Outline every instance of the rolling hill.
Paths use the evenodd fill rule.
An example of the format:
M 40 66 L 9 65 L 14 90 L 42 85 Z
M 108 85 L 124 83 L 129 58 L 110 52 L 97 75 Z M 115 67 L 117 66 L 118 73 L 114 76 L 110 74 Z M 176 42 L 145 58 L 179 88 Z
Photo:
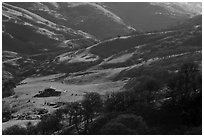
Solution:
M 2 22 L 3 26 L 3 50 L 8 50 L 26 54 L 33 54 L 50 51 L 64 49 L 64 47 L 69 50 L 70 50 L 81 47 L 94 44 L 97 40 L 94 36 L 91 36 L 91 35 L 80 30 L 74 30 L 65 26 L 59 25 L 48 20 L 38 15 L 20 7 L 14 6 L 9 3 L 3 3 L 3 18 Z M 84 43 L 84 46 L 76 44 L 81 42 L 80 41 Z M 62 44 L 61 43 L 65 46 L 63 47 L 58 45 Z M 66 43 L 67 40 L 70 40 L 70 42 Z M 72 41 L 74 38 L 74 42 Z
M 14 124 L 25 125 L 25 122 L 31 121 L 33 122 L 40 121 L 44 115 L 53 113 L 56 110 L 71 102 L 81 101 L 84 95 L 91 92 L 98 92 L 103 98 L 113 92 L 120 92 L 127 91 L 128 95 L 130 90 L 139 85 L 145 86 L 145 80 L 157 79 L 165 89 L 169 76 L 176 73 L 183 63 L 189 62 L 197 64 L 201 71 L 202 65 L 202 16 L 200 12 L 199 4 L 195 3 L 123 3 L 39 3 L 35 2 L 19 3 L 3 3 L 2 12 L 2 49 L 2 82 L 3 102 L 8 104 L 12 110 L 10 117 L 4 121 L 3 128 L 4 129 Z M 40 96 L 37 95 L 46 89 L 60 93 L 56 96 L 52 95 Z M 193 10 L 192 5 L 198 8 Z
M 126 25 L 118 16 L 107 10 L 104 7 L 97 3 L 65 3 L 40 3 L 36 2 L 34 3 L 8 3 L 10 4 L 25 9 L 50 21 L 59 25 L 60 25 L 77 30 L 88 33 L 94 36 L 98 39 L 102 39 L 119 35 L 122 35 L 127 34 L 135 30 L 129 26 Z
M 114 13 L 123 19 L 125 23 L 126 23 L 132 26 L 137 30 L 143 31 L 147 31 L 160 30 L 165 28 L 177 22 L 185 20 L 197 15 L 201 14 L 202 10 L 202 6 L 201 3 L 196 3 L 191 2 L 187 3 L 181 2 L 183 3 L 175 2 L 154 2 L 150 3 L 146 2 L 125 2 L 127 3 L 119 2 L 118 3 L 112 2 L 114 3 L 108 2 L 110 3 L 103 3 L 107 9 Z

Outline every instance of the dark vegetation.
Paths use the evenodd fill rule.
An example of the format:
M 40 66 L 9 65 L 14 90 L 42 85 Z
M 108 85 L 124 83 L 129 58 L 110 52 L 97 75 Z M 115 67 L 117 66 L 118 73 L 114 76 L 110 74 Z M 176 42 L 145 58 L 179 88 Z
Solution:
M 6 97 L 10 96 L 14 94 L 14 92 L 13 88 L 15 88 L 15 83 L 11 80 L 5 82 L 1 85 L 3 85 L 2 90 L 2 96 L 3 98 Z
M 50 88 L 48 88 L 43 91 L 38 91 L 40 92 L 33 97 L 47 97 L 56 96 L 60 96 L 61 94 L 61 92 L 59 91 L 55 91 L 57 90 Z
M 13 89 L 21 79 L 34 74 L 45 75 L 64 72 L 68 74 L 74 72 L 84 70 L 92 66 L 99 64 L 103 59 L 122 52 L 136 52 L 130 59 L 123 63 L 111 64 L 106 64 L 100 67 L 105 68 L 124 67 L 145 62 L 146 64 L 123 71 L 113 80 L 120 80 L 127 77 L 130 79 L 124 87 L 124 92 L 110 93 L 103 97 L 96 93 L 87 93 L 82 101 L 69 103 L 58 109 L 54 113 L 44 115 L 36 126 L 28 123 L 26 128 L 18 126 L 13 126 L 3 131 L 3 134 L 18 135 L 45 134 L 43 135 L 52 134 L 71 135 L 69 134 L 114 135 L 153 134 L 157 135 L 168 134 L 202 134 L 202 84 L 201 67 L 196 64 L 201 64 L 202 52 L 202 37 L 201 16 L 198 16 L 189 20 L 185 23 L 182 22 L 175 27 L 171 27 L 169 32 L 161 32 L 157 31 L 144 34 L 133 34 L 133 36 L 126 39 L 119 39 L 122 37 L 117 33 L 118 37 L 116 40 L 104 42 L 90 49 L 90 52 L 94 54 L 99 55 L 102 59 L 93 62 L 85 63 L 59 64 L 53 61 L 54 57 L 60 54 L 61 49 L 49 53 L 31 56 L 28 58 L 16 61 L 17 66 L 9 63 L 4 63 L 3 74 L 7 78 L 3 77 L 2 96 L 6 97 L 14 94 Z M 42 48 L 55 49 L 59 42 L 39 34 L 35 33 L 34 28 L 10 22 L 5 22 L 6 30 L 16 38 L 12 39 L 8 34 L 3 34 L 3 50 L 10 50 L 29 54 L 42 53 Z M 97 31 L 101 28 L 100 34 L 95 34 L 100 37 L 104 37 L 106 29 L 104 27 L 98 28 L 97 24 L 104 25 L 100 20 L 93 19 L 89 21 L 87 25 L 82 27 L 94 33 L 94 29 L 90 30 L 89 27 L 97 27 Z M 9 105 L 3 102 L 2 111 L 2 121 L 5 122 L 11 119 L 13 111 Z M 36 97 L 58 96 L 58 92 L 49 90 L 36 95 Z M 60 24 L 61 20 L 57 20 L 51 15 L 42 11 L 33 10 L 40 15 L 46 15 L 49 20 Z M 86 47 L 94 43 L 91 39 L 83 41 L 76 41 L 76 44 L 82 45 Z M 15 3 L 19 6 L 31 7 L 33 3 L 27 3 L 21 4 Z M 74 18 L 76 13 L 70 13 L 66 12 L 64 14 L 73 16 L 73 23 L 78 21 Z M 86 15 L 90 12 L 85 8 L 81 8 L 81 12 Z M 149 59 L 154 59 L 163 58 L 163 59 L 148 63 Z M 169 57 L 167 56 L 182 54 L 187 53 L 176 57 Z M 62 12 L 65 7 L 62 4 Z M 30 62 L 25 64 L 23 60 Z M 57 33 L 57 30 L 51 30 Z M 70 37 L 68 34 L 64 37 Z M 113 24 L 105 24 L 108 26 Z M 47 27 L 43 25 L 39 27 Z M 181 67 L 181 62 L 184 63 Z
M 99 124 L 98 122 L 93 123 L 94 130 L 90 133 L 95 134 L 101 134 L 100 131 L 102 127 L 106 127 L 107 132 L 103 130 L 103 134 L 132 134 L 132 132 L 126 132 L 124 133 L 121 131 L 122 125 L 117 124 L 114 126 L 111 125 L 115 122 L 108 122 L 116 117 L 115 115 L 121 115 L 121 113 L 132 114 L 137 116 L 141 116 L 145 122 L 147 126 L 146 130 L 143 132 L 138 134 L 201 134 L 202 116 L 202 77 L 197 65 L 193 63 L 187 63 L 182 66 L 176 74 L 176 72 L 170 75 L 166 75 L 166 82 L 161 84 L 160 80 L 152 76 L 144 77 L 132 80 L 126 85 L 127 91 L 118 93 L 114 93 L 108 96 L 105 102 L 105 112 L 110 113 L 114 113 L 114 118 L 110 118 L 110 115 L 106 115 L 102 116 L 102 120 L 98 119 Z M 104 119 L 110 119 L 102 126 Z M 108 129 L 106 123 L 110 123 L 109 128 Z M 136 134 L 136 130 L 134 130 L 133 134 Z M 120 131 L 123 133 L 117 132 L 115 133 L 114 131 Z M 98 126 L 98 130 L 94 128 Z M 123 125 L 123 129 L 126 130 L 126 129 Z M 112 126 L 113 130 L 110 129 Z M 114 129 L 117 127 L 117 130 Z
M 40 122 L 36 125 L 35 126 L 31 124 L 26 128 L 22 128 L 17 126 L 13 126 L 3 131 L 3 134 L 45 134 L 43 135 L 52 134 L 74 134 L 75 132 L 78 134 L 87 134 L 88 130 L 89 127 L 94 118 L 102 111 L 102 100 L 99 94 L 92 92 L 85 94 L 83 101 L 81 102 L 75 102 L 69 103 L 64 107 L 57 110 L 54 113 L 46 115 L 42 118 Z M 32 126 L 32 130 L 29 130 L 30 126 Z M 73 129 L 77 131 L 73 132 Z
M 168 58 L 163 60 L 159 60 L 155 62 L 153 62 L 147 65 L 143 65 L 139 67 L 134 67 L 128 70 L 123 70 L 125 71 L 120 72 L 120 74 L 113 79 L 116 80 L 126 77 L 133 78 L 133 80 L 138 78 L 142 76 L 152 76 L 160 80 L 160 82 L 165 83 L 171 74 L 173 72 L 177 70 L 181 67 L 181 62 L 194 62 L 197 64 L 201 64 L 202 54 L 198 53 L 192 53 L 190 54 L 181 56 L 174 58 Z M 199 70 L 201 70 L 201 66 L 199 66 Z
M 11 119 L 12 110 L 9 104 L 3 101 L 2 102 L 2 122 L 5 122 Z
M 154 76 L 142 76 L 139 78 L 134 78 L 125 86 L 126 90 L 122 92 L 108 94 L 102 98 L 98 93 L 87 93 L 82 101 L 67 104 L 66 106 L 57 110 L 53 114 L 43 117 L 40 123 L 35 126 L 32 125 L 33 131 L 28 130 L 31 125 L 26 128 L 22 128 L 14 126 L 3 131 L 3 134 L 99 134 L 112 135 L 119 134 L 119 135 L 148 134 L 202 134 L 201 128 L 202 126 L 202 77 L 197 65 L 194 63 L 184 63 L 178 71 L 166 76 L 165 82 Z

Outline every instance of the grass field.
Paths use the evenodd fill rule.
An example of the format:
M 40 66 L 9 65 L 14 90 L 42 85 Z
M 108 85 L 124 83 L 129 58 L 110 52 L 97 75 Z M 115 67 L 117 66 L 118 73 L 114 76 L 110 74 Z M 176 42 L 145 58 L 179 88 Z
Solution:
M 14 89 L 15 95 L 2 99 L 7 102 L 11 105 L 12 108 L 15 112 L 11 115 L 17 116 L 26 114 L 33 115 L 33 112 L 37 109 L 47 109 L 49 113 L 51 113 L 58 108 L 44 103 L 73 102 L 78 101 L 82 99 L 84 94 L 88 92 L 97 92 L 102 95 L 104 95 L 108 92 L 120 91 L 124 85 L 126 81 L 112 81 L 111 79 L 123 69 L 119 69 L 95 70 L 90 70 L 84 74 L 80 75 L 80 73 L 75 73 L 71 75 L 66 78 L 59 78 L 65 74 L 60 74 L 38 77 L 31 77 L 24 80 Z M 61 91 L 61 96 L 44 97 L 38 98 L 34 97 L 38 92 L 51 87 L 57 91 Z M 13 125 L 17 122 L 21 125 L 25 125 L 24 120 L 19 120 L 23 122 L 19 122 L 13 119 L 3 124 L 3 129 Z M 25 119 L 28 120 L 30 119 Z

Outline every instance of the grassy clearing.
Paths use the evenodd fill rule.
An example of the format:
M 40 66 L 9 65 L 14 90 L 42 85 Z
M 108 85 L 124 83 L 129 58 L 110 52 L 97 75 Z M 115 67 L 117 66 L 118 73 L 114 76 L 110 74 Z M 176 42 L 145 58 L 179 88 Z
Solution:
M 124 85 L 126 81 L 118 81 L 114 82 L 110 80 L 123 69 L 119 68 L 121 69 L 94 70 L 90 70 L 88 71 L 93 71 L 93 73 L 87 73 L 84 75 L 77 75 L 77 73 L 72 75 L 68 77 L 63 81 L 60 77 L 65 75 L 63 74 L 52 75 L 40 77 L 31 77 L 24 80 L 14 89 L 15 93 L 15 95 L 5 98 L 2 100 L 9 103 L 14 111 L 13 116 L 22 115 L 26 113 L 32 113 L 35 109 L 39 109 L 43 108 L 47 109 L 49 113 L 51 113 L 58 108 L 44 103 L 73 102 L 78 101 L 82 99 L 84 94 L 90 92 L 97 92 L 102 95 L 104 95 L 108 92 L 120 91 Z M 59 96 L 50 97 L 34 98 L 34 96 L 44 89 L 50 87 L 56 89 L 56 91 L 61 91 L 61 95 Z M 13 123 L 14 123 L 20 120 L 16 120 L 12 120 L 7 122 L 7 124 L 3 125 L 3 128 L 14 125 Z M 59 81 L 55 80 L 57 79 L 61 79 Z

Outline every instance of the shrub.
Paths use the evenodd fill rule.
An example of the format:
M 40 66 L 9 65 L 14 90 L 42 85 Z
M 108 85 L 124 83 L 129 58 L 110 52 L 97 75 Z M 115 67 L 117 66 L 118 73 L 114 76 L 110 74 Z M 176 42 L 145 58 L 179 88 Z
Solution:
M 116 135 L 124 135 L 141 134 L 146 134 L 147 130 L 147 126 L 145 122 L 143 121 L 142 117 L 131 114 L 124 114 L 120 115 L 116 118 L 107 123 L 105 126 L 104 125 L 100 131 L 101 134 Z
M 15 126 L 12 126 L 6 129 L 1 133 L 4 135 L 26 135 L 27 133 L 27 132 L 26 128 L 21 127 L 17 125 L 13 125 Z
M 109 123 L 107 124 L 100 130 L 100 134 L 105 135 L 132 135 L 137 134 L 134 130 L 130 129 L 123 124 L 119 123 Z
M 111 120 L 119 115 L 121 113 L 115 112 L 111 113 L 106 113 L 99 116 L 101 117 L 99 117 L 94 121 L 92 121 L 94 122 L 90 124 L 90 126 L 88 134 L 95 135 L 100 134 L 100 132 L 99 132 L 101 128 Z
M 102 100 L 100 94 L 99 94 L 95 92 L 92 92 L 88 93 L 85 95 L 83 100 L 82 101 L 82 105 L 86 112 L 90 114 L 93 114 L 95 112 L 100 112 L 102 108 Z
M 11 79 L 10 81 L 8 81 L 4 83 L 3 83 L 2 87 L 3 85 L 2 92 L 2 96 L 3 98 L 6 97 L 10 96 L 14 94 L 14 90 L 13 89 L 15 86 L 15 81 L 14 83 Z
M 36 125 L 38 127 L 36 127 L 40 133 L 41 134 L 50 134 L 54 132 L 55 131 L 59 130 L 62 126 L 60 122 L 60 118 L 53 114 L 53 115 L 44 116 L 40 122 Z
M 5 102 L 2 102 L 2 121 L 5 122 L 7 121 L 11 118 L 11 114 L 12 112 L 9 104 Z
M 124 115 L 119 115 L 114 121 L 118 123 L 121 123 L 127 126 L 128 128 L 136 130 L 137 133 L 140 134 L 144 134 L 147 129 L 147 125 L 146 124 L 141 116 L 137 116 L 132 114 L 122 114 Z
M 148 91 L 155 91 L 159 89 L 160 88 L 160 84 L 158 80 L 150 76 L 140 76 L 139 78 L 135 78 L 131 80 L 128 84 L 127 86 L 126 84 L 127 89 L 129 87 L 135 88 L 133 89 L 140 92 L 147 90 Z
M 202 81 L 202 77 L 200 73 L 196 64 L 192 63 L 187 63 L 183 65 L 182 66 L 178 73 L 175 74 L 172 79 L 168 82 L 168 86 L 170 90 L 170 97 L 172 98 L 170 102 L 168 103 L 164 103 L 161 109 L 161 116 L 160 114 L 161 121 L 166 122 L 166 124 L 177 125 L 195 126 L 199 126 L 202 122 L 202 84 L 201 86 Z
M 110 112 L 115 112 L 113 111 L 119 112 L 124 111 L 126 110 L 125 106 L 124 97 L 125 93 L 123 92 L 117 92 L 119 93 L 112 92 L 114 93 L 109 93 L 111 94 L 107 95 L 104 103 L 105 109 L 105 111 Z

